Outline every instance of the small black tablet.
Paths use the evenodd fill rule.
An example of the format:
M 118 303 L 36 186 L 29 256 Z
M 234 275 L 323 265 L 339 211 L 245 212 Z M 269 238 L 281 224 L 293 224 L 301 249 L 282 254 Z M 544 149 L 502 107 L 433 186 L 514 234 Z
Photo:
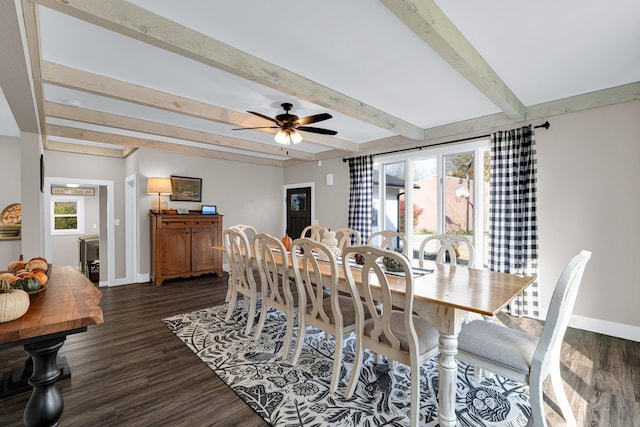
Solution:
M 217 214 L 217 206 L 213 205 L 202 205 L 201 208 L 201 213 L 204 214 L 213 215 Z

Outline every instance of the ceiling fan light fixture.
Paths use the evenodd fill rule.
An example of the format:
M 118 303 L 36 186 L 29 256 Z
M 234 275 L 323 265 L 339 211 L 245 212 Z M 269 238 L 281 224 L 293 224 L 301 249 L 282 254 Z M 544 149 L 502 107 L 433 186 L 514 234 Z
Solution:
M 300 143 L 303 139 L 301 134 L 295 130 L 285 129 L 280 129 L 276 134 L 274 138 L 277 143 L 284 145 L 290 145 L 291 143 L 296 144 Z

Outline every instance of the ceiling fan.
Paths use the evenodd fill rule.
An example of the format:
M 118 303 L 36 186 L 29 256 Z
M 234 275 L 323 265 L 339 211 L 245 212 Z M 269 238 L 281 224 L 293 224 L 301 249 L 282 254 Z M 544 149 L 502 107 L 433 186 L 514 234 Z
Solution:
M 315 127 L 306 126 L 306 125 L 326 120 L 333 117 L 327 113 L 322 113 L 299 118 L 297 115 L 289 114 L 293 107 L 291 103 L 280 104 L 286 113 L 277 115 L 273 118 L 257 112 L 247 111 L 247 112 L 275 123 L 278 126 L 270 126 L 238 128 L 232 130 L 260 129 L 265 129 L 269 128 L 276 129 L 280 129 L 275 136 L 275 141 L 283 145 L 296 144 L 302 141 L 302 137 L 298 131 L 302 131 L 327 135 L 337 135 L 336 131 Z

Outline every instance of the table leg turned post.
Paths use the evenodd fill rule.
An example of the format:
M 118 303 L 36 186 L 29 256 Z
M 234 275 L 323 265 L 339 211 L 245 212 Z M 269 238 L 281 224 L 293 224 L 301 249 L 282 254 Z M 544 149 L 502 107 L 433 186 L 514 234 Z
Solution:
M 444 306 L 438 306 L 437 317 L 438 321 L 437 324 L 440 334 L 439 347 L 440 345 L 439 368 L 439 388 L 438 419 L 440 427 L 455 427 L 457 423 L 457 419 L 455 411 L 456 404 L 457 376 L 458 367 L 456 358 L 458 342 L 458 334 L 460 330 L 463 316 L 459 310 Z
M 62 397 L 55 384 L 60 374 L 57 364 L 57 353 L 64 343 L 66 337 L 62 337 L 27 344 L 23 347 L 33 360 L 33 373 L 28 383 L 33 387 L 33 392 L 26 406 L 23 418 L 25 426 L 56 426 L 63 412 L 63 402 Z

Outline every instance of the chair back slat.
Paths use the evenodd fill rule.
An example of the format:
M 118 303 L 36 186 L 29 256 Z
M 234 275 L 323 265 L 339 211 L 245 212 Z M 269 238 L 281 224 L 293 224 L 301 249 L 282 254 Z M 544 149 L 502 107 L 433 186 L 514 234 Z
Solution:
M 370 245 L 389 250 L 397 250 L 407 254 L 408 252 L 408 246 L 406 237 L 403 233 L 390 230 L 382 230 L 371 233 L 369 240 L 369 245 Z
M 321 225 L 312 225 L 305 227 L 301 233 L 300 238 L 308 238 L 312 240 L 319 241 L 322 239 L 324 234 L 327 230 L 327 228 Z
M 361 236 L 359 231 L 354 229 L 345 227 L 346 228 L 339 228 L 335 230 L 336 236 L 335 236 L 338 241 L 338 248 L 340 249 L 340 253 L 346 247 L 354 245 L 361 245 L 362 241 Z
M 305 314 L 305 322 L 312 325 L 342 323 L 342 315 L 337 303 L 338 287 L 338 265 L 334 254 L 327 246 L 318 241 L 306 238 L 293 240 L 291 247 L 291 261 L 297 288 L 300 307 L 307 307 Z M 331 308 L 334 320 L 333 323 L 323 304 L 326 289 L 332 297 Z M 331 275 L 323 275 L 320 263 L 328 264 Z
M 253 247 L 257 265 L 262 285 L 262 294 L 263 302 L 280 309 L 294 303 L 293 297 L 288 278 L 289 264 L 286 251 L 280 239 L 265 233 L 260 233 L 255 235 Z M 282 262 L 277 262 L 276 255 L 278 252 Z
M 419 263 L 420 267 L 424 267 L 424 257 L 427 246 L 431 243 L 436 243 L 437 245 L 435 259 L 436 264 L 443 264 L 447 263 L 447 257 L 450 264 L 455 266 L 459 264 L 457 245 L 464 245 L 468 254 L 467 266 L 471 267 L 474 265 L 475 251 L 472 243 L 467 237 L 453 234 L 439 234 L 426 237 L 422 242 L 419 248 Z

